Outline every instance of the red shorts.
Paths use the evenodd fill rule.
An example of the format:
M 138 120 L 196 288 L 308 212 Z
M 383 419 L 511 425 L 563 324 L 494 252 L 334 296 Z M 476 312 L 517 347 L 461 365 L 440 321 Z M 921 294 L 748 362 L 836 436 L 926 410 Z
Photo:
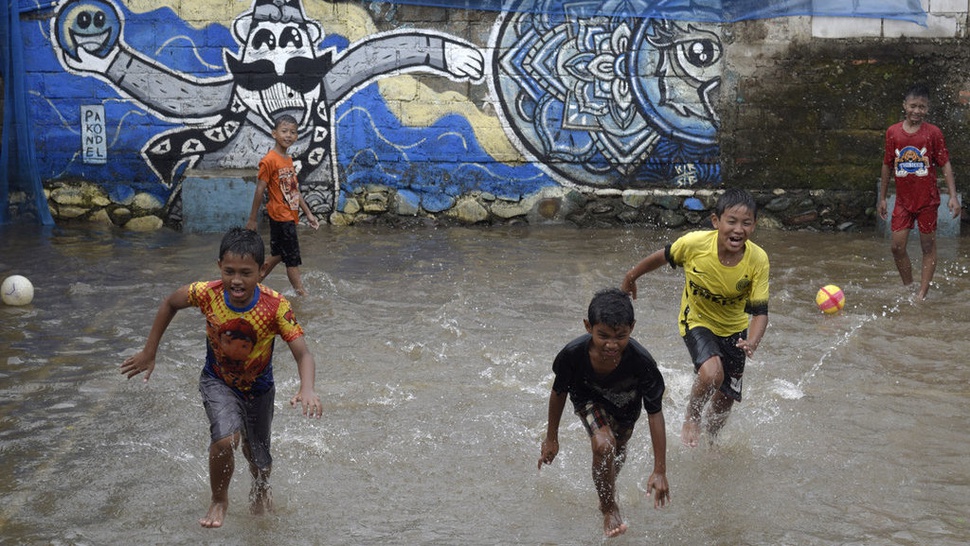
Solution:
M 915 222 L 920 232 L 926 234 L 933 233 L 937 230 L 939 201 L 934 205 L 928 205 L 916 211 L 910 211 L 896 203 L 892 212 L 891 225 L 891 231 L 895 232 L 912 229 Z

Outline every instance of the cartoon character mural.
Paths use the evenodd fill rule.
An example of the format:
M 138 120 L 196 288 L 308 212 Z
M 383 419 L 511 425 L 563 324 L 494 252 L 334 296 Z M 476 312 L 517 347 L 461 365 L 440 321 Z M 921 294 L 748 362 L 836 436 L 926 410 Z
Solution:
M 490 42 L 498 53 L 492 59 L 491 84 L 506 125 L 525 154 L 541 163 L 552 175 L 563 181 L 592 187 L 631 188 L 651 186 L 687 187 L 720 183 L 717 116 L 714 106 L 721 79 L 722 44 L 716 26 L 627 16 L 648 0 L 609 0 L 599 3 L 571 3 L 560 0 L 516 0 L 497 22 Z M 596 11 L 615 15 L 601 16 Z
M 333 112 L 337 105 L 365 85 L 385 75 L 419 71 L 443 75 L 458 81 L 481 80 L 485 61 L 480 51 L 471 44 L 450 35 L 429 31 L 398 31 L 369 36 L 338 54 L 333 48 L 319 51 L 323 33 L 320 24 L 307 18 L 300 0 L 254 0 L 251 10 L 236 17 L 232 32 L 240 47 L 238 54 L 224 50 L 225 76 L 203 78 L 173 70 L 126 45 L 123 35 L 124 20 L 111 0 L 71 0 L 59 7 L 51 33 L 61 63 L 70 72 L 98 77 L 163 120 L 182 125 L 153 136 L 141 150 L 142 155 L 165 186 L 176 189 L 183 168 L 229 168 L 252 167 L 253 156 L 270 148 L 273 119 L 286 112 L 299 120 L 301 136 L 294 159 L 308 204 L 316 214 L 333 211 L 336 187 Z

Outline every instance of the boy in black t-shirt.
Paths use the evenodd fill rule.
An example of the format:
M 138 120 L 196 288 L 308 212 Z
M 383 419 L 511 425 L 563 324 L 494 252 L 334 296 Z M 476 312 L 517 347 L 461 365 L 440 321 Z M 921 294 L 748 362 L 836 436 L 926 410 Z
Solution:
M 559 452 L 558 429 L 568 394 L 591 439 L 593 478 L 604 519 L 604 532 L 607 537 L 616 537 L 627 530 L 616 501 L 615 486 L 617 476 L 625 460 L 626 447 L 642 408 L 646 409 L 654 456 L 654 469 L 647 482 L 647 493 L 653 495 L 655 508 L 664 506 L 669 500 L 669 488 L 666 477 L 666 436 L 662 402 L 665 387 L 663 378 L 649 352 L 630 336 L 635 323 L 631 298 L 620 289 L 606 289 L 595 294 L 588 308 L 588 317 L 584 321 L 587 334 L 574 339 L 559 352 L 552 367 L 556 375 L 549 400 L 547 434 L 542 444 L 538 467 L 552 462 Z

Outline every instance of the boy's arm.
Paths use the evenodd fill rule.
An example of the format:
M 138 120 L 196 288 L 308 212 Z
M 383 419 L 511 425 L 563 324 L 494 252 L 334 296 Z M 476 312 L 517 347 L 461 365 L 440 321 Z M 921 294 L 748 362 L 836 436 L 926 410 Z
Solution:
M 319 398 L 314 390 L 315 376 L 315 359 L 305 343 L 305 337 L 301 336 L 287 343 L 297 364 L 300 381 L 300 388 L 297 394 L 290 401 L 292 407 L 301 402 L 303 414 L 312 417 L 320 418 L 322 414 L 322 405 Z
M 257 226 L 257 218 L 259 209 L 263 201 L 264 194 L 267 188 L 267 182 L 261 179 L 258 179 L 250 214 L 245 227 L 247 229 L 255 231 Z
M 880 183 L 877 201 L 877 209 L 878 213 L 883 220 L 887 219 L 888 217 L 887 203 L 886 202 L 890 176 L 890 166 L 884 163 L 881 168 Z
M 647 256 L 627 272 L 621 284 L 621 290 L 631 295 L 632 299 L 636 299 L 637 293 L 636 280 L 641 276 L 662 266 L 666 262 L 665 249 L 660 249 Z
M 740 339 L 736 346 L 744 351 L 747 357 L 751 357 L 760 344 L 766 330 L 768 322 L 768 314 L 756 315 L 752 316 L 749 323 L 748 334 L 746 339 Z
M 319 222 L 310 210 L 308 205 L 301 194 L 300 197 L 300 206 L 304 213 L 310 226 L 315 230 L 319 228 Z
M 163 334 L 178 311 L 190 306 L 188 299 L 188 285 L 181 287 L 167 297 L 161 304 L 158 310 L 143 350 L 128 358 L 121 364 L 121 372 L 129 379 L 145 371 L 144 382 L 148 381 L 154 369 L 156 354 Z
M 648 422 L 654 456 L 654 468 L 647 484 L 647 494 L 653 496 L 655 508 L 664 507 L 670 500 L 669 486 L 666 477 L 666 439 L 665 420 L 662 410 L 652 414 L 648 414 Z
M 548 408 L 548 417 L 546 438 L 543 440 L 541 448 L 541 455 L 538 461 L 539 470 L 543 464 L 550 464 L 554 459 L 558 453 L 559 448 L 558 437 L 558 432 L 562 415 L 567 399 L 567 393 L 559 393 L 551 389 Z
M 948 207 L 953 215 L 953 219 L 959 217 L 961 209 L 957 194 L 954 175 L 951 162 L 948 161 L 942 168 L 949 193 Z

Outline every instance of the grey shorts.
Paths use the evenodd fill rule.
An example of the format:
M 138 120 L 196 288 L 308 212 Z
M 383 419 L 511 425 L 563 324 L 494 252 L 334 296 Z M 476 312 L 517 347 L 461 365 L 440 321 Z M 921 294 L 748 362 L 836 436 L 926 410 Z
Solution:
M 275 386 L 265 393 L 251 398 L 242 396 L 220 379 L 212 377 L 204 372 L 200 376 L 199 387 L 206 413 L 210 423 L 210 438 L 213 443 L 232 435 L 237 431 L 242 433 L 242 441 L 247 443 L 252 457 L 252 462 L 260 469 L 264 470 L 270 468 L 272 461 L 270 450 L 271 427 L 274 414 Z
M 747 337 L 747 330 L 725 337 L 721 337 L 716 335 L 708 329 L 703 327 L 696 327 L 689 330 L 683 338 L 691 356 L 696 373 L 702 364 L 714 356 L 719 356 L 723 367 L 724 378 L 719 390 L 726 396 L 740 402 L 741 398 L 742 381 L 746 358 L 744 351 L 736 346 L 739 340 Z

